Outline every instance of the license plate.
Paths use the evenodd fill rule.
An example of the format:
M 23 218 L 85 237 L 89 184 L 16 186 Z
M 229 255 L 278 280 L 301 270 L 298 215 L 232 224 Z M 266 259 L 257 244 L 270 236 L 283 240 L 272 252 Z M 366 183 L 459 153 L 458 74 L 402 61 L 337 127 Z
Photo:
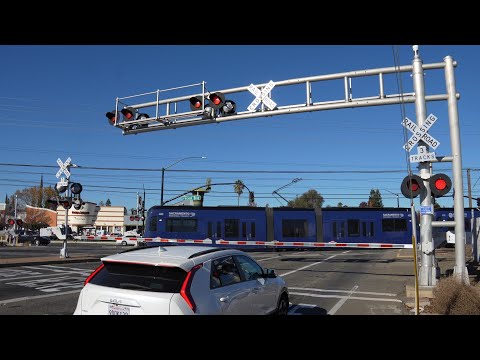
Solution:
M 112 304 L 108 304 L 108 315 L 130 315 L 130 309 L 129 307 Z

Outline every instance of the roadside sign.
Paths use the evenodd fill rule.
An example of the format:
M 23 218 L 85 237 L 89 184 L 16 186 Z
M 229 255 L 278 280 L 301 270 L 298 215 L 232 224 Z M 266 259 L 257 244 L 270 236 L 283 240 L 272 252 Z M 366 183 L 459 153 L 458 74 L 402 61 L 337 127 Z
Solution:
M 436 157 L 435 152 L 430 152 L 432 153 L 427 152 L 426 147 L 427 146 L 419 146 L 417 147 L 418 153 L 417 155 L 410 155 L 410 162 L 419 162 L 432 161 L 436 160 Z
M 406 151 L 410 152 L 413 147 L 421 140 L 425 142 L 428 145 L 435 149 L 440 145 L 440 142 L 427 133 L 431 126 L 435 123 L 438 118 L 434 115 L 430 114 L 425 121 L 423 125 L 419 127 L 412 121 L 409 118 L 405 117 L 401 124 L 406 128 L 413 133 L 409 140 L 405 143 L 403 147 Z
M 63 172 L 65 174 L 67 178 L 69 178 L 71 174 L 68 169 L 68 165 L 69 166 L 71 162 L 71 158 L 69 157 L 65 162 L 64 164 L 59 157 L 57 160 L 57 163 L 60 167 L 59 171 L 56 173 L 56 177 L 59 178 Z
M 251 112 L 255 111 L 256 107 L 262 102 L 272 111 L 277 105 L 269 96 L 268 98 L 268 93 L 274 88 L 275 84 L 272 80 L 260 91 L 255 85 L 251 84 L 249 85 L 248 89 L 252 94 L 256 96 L 256 97 L 248 107 L 247 110 Z
M 434 210 L 433 205 L 428 205 L 424 206 L 421 206 L 420 209 L 420 214 L 423 215 L 434 214 Z
M 201 200 L 201 195 L 191 195 L 189 196 L 183 196 L 183 200 Z

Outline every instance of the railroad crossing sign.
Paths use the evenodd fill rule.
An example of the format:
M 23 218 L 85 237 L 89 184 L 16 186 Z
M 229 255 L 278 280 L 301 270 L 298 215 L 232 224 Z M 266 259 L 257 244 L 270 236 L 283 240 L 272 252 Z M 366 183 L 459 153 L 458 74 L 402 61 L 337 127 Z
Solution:
M 437 119 L 437 117 L 432 114 L 430 114 L 425 121 L 423 125 L 419 127 L 412 121 L 406 117 L 402 122 L 403 126 L 413 133 L 411 137 L 403 147 L 406 151 L 410 152 L 413 147 L 421 140 L 425 142 L 428 145 L 435 149 L 440 145 L 440 142 L 435 139 L 430 135 L 427 132 Z
M 435 152 L 428 153 L 426 149 L 426 146 L 419 146 L 417 147 L 418 153 L 417 155 L 410 155 L 410 162 L 419 162 L 432 161 L 436 159 L 436 157 Z
M 65 174 L 67 178 L 69 178 L 71 174 L 68 169 L 68 166 L 71 165 L 71 159 L 69 156 L 68 159 L 63 164 L 60 158 L 57 159 L 57 163 L 60 167 L 59 171 L 56 173 L 56 177 L 59 178 L 63 172 Z
M 255 111 L 256 107 L 262 102 L 272 111 L 277 105 L 269 96 L 268 98 L 268 93 L 274 88 L 275 84 L 272 80 L 260 91 L 255 85 L 251 84 L 249 85 L 248 89 L 252 94 L 256 96 L 256 97 L 248 107 L 247 110 L 251 112 Z

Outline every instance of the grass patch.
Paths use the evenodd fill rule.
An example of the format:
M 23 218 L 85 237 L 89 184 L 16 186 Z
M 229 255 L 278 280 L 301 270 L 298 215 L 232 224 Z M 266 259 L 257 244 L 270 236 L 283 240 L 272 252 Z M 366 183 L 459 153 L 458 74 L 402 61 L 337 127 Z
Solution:
M 470 285 L 467 285 L 455 280 L 453 277 L 448 277 L 439 280 L 433 292 L 434 297 L 432 300 L 428 310 L 431 312 L 443 315 L 480 315 L 480 294 L 479 287 Z

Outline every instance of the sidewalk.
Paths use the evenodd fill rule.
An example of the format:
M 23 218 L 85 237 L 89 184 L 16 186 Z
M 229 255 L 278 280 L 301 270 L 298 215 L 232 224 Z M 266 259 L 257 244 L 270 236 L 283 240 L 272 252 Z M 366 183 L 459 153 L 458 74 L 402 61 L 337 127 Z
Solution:
M 58 255 L 45 256 L 35 257 L 20 257 L 4 258 L 0 258 L 0 268 L 5 267 L 9 267 L 29 265 L 52 264 L 79 263 L 77 262 L 90 262 L 99 261 L 100 257 L 94 255 L 81 253 L 79 254 L 72 254 L 67 258 L 62 258 Z

